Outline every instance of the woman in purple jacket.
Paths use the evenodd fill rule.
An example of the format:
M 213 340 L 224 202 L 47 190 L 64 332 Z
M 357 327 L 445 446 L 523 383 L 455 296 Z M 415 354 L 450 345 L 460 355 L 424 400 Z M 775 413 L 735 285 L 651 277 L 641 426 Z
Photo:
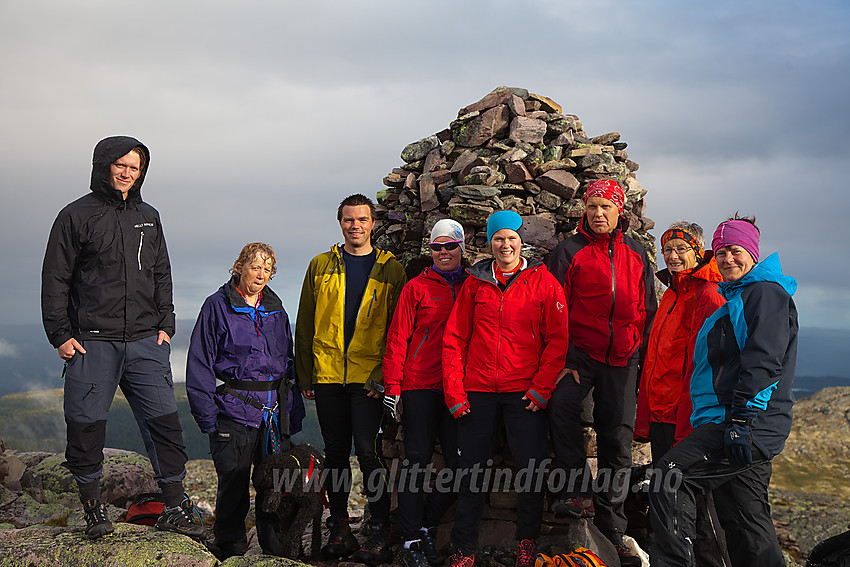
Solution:
M 218 478 L 214 540 L 210 547 L 219 559 L 244 554 L 248 548 L 244 521 L 249 508 L 250 465 L 257 466 L 269 453 L 289 449 L 289 435 L 300 430 L 304 409 L 300 394 L 292 392 L 293 343 L 288 316 L 278 296 L 266 285 L 276 271 L 274 252 L 268 244 L 252 243 L 245 246 L 231 269 L 232 278 L 204 302 L 193 331 L 187 361 L 186 386 L 192 413 L 202 432 L 209 434 L 211 452 Z M 281 551 L 277 516 L 266 516 L 260 512 L 264 494 L 258 490 L 255 502 L 258 539 L 265 553 L 279 555 Z

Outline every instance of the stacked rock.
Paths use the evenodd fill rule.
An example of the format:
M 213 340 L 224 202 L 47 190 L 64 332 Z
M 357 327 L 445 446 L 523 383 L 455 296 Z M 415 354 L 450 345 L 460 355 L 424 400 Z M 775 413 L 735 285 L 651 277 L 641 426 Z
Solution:
M 559 242 L 575 232 L 585 211 L 583 198 L 587 185 L 596 179 L 614 179 L 625 188 L 627 200 L 624 213 L 629 219 L 629 233 L 645 246 L 651 259 L 655 258 L 654 238 L 648 233 L 655 223 L 644 216 L 646 192 L 634 176 L 639 164 L 630 160 L 617 131 L 589 138 L 577 115 L 563 114 L 561 106 L 550 99 L 521 88 L 499 87 L 480 100 L 459 110 L 458 116 L 446 129 L 408 145 L 400 152 L 404 165 L 394 169 L 382 180 L 388 188 L 378 193 L 377 222 L 374 234 L 377 245 L 394 253 L 410 272 L 417 273 L 421 256 L 426 255 L 430 230 L 438 220 L 449 217 L 459 221 L 466 230 L 467 255 L 472 263 L 489 254 L 486 239 L 486 220 L 492 212 L 502 209 L 514 210 L 523 217 L 525 229 L 523 255 L 544 259 Z

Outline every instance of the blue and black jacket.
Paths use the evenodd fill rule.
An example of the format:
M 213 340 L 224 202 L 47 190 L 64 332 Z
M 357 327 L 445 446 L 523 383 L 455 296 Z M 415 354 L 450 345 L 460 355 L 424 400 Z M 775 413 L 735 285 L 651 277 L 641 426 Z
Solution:
M 693 410 L 691 421 L 694 428 L 709 423 L 722 423 L 733 416 L 752 419 L 753 444 L 769 459 L 780 453 L 790 432 L 794 399 L 792 389 L 795 370 L 798 331 L 797 312 L 792 296 L 798 285 L 794 278 L 783 275 L 778 255 L 772 254 L 754 267 L 739 281 L 719 283 L 719 291 L 728 301 L 705 321 L 697 337 L 694 355 L 694 369 L 690 385 Z

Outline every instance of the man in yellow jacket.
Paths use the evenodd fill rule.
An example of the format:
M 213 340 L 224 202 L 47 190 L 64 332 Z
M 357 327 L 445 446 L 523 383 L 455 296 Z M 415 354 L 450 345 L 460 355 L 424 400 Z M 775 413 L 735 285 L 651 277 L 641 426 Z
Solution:
M 391 253 L 374 247 L 371 242 L 371 233 L 375 223 L 375 208 L 371 200 L 359 193 L 342 200 L 337 214 L 344 241 L 312 259 L 303 282 L 296 324 L 295 361 L 299 387 L 305 399 L 314 399 L 325 446 L 326 489 L 332 512 L 327 521 L 330 532 L 328 543 L 321 549 L 323 560 L 343 559 L 355 552 L 352 561 L 374 565 L 389 562 L 391 558 L 389 543 L 389 519 L 390 499 L 379 436 L 382 414 L 382 364 L 388 327 L 402 287 L 406 282 L 404 269 Z M 352 438 L 362 472 L 371 514 L 367 539 L 361 547 L 349 528 L 347 503 L 351 484 L 349 457 Z

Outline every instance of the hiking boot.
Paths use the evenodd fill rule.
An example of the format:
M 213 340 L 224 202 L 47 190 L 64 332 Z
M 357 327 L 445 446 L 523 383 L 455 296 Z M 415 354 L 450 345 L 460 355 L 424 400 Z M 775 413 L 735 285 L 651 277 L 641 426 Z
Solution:
M 473 567 L 475 562 L 474 555 L 470 556 L 464 555 L 460 550 L 456 550 L 454 554 L 451 555 L 449 559 L 450 561 L 451 567 Z
M 158 530 L 173 532 L 193 538 L 200 538 L 204 536 L 205 532 L 205 528 L 194 521 L 197 516 L 192 500 L 188 498 L 184 498 L 180 505 L 172 507 L 164 508 L 157 520 L 155 526 Z
M 392 552 L 390 546 L 389 528 L 381 524 L 369 524 L 368 529 L 368 535 L 365 541 L 358 551 L 352 556 L 352 561 L 358 563 L 363 563 L 372 567 L 385 563 L 389 563 L 392 559 Z
M 420 542 L 421 548 L 428 562 L 433 567 L 441 566 L 445 561 L 445 557 L 437 550 L 435 533 L 436 528 L 432 527 L 427 529 L 423 528 L 420 530 L 422 535 Z
M 358 549 L 359 545 L 357 539 L 352 533 L 347 518 L 336 518 L 331 516 L 326 520 L 326 524 L 330 531 L 327 544 L 321 548 L 321 557 L 325 560 L 337 560 L 346 558 Z
M 220 544 L 215 542 L 206 542 L 205 545 L 210 552 L 220 561 L 224 561 L 230 557 L 237 556 L 244 556 L 247 551 L 247 541 L 235 541 L 237 542 L 232 542 Z
M 84 518 L 86 523 L 85 536 L 89 539 L 94 540 L 113 532 L 114 528 L 108 517 L 105 505 L 98 499 L 91 499 L 83 503 Z
M 640 558 L 632 554 L 631 549 L 623 543 L 615 544 L 615 548 L 618 554 L 620 561 L 621 567 L 641 567 L 642 563 Z
M 403 548 L 399 554 L 397 562 L 404 567 L 429 567 L 429 563 L 420 541 L 412 542 L 409 548 Z
M 517 545 L 517 559 L 516 557 L 515 567 L 534 567 L 536 556 L 536 545 L 534 539 L 521 539 Z
M 573 498 L 560 499 L 552 506 L 551 510 L 555 517 L 559 519 L 568 518 L 593 518 L 595 514 L 595 509 L 592 497 L 571 497 Z

